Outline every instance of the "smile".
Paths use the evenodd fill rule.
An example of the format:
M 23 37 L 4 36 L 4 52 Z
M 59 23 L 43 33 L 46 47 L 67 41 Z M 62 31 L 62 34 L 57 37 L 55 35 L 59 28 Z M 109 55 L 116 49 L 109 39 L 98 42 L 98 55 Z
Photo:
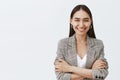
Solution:
M 78 31 L 83 32 L 87 29 L 85 28 L 82 28 L 78 29 Z

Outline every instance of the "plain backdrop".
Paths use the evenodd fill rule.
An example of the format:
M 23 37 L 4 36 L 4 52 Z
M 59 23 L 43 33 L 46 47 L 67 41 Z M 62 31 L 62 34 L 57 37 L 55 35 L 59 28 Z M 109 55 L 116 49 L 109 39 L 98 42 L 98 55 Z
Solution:
M 120 1 L 118 0 L 0 0 L 0 80 L 56 80 L 56 77 L 54 71 L 54 67 L 53 63 L 56 56 L 57 45 L 59 40 L 63 38 L 68 37 L 69 33 L 69 22 L 70 14 L 72 10 L 75 6 L 79 4 L 83 4 L 87 5 L 90 9 L 93 15 L 94 25 L 95 31 L 97 38 L 102 40 L 104 42 L 105 50 L 105 57 L 107 58 L 109 65 L 109 74 L 106 79 L 107 80 L 115 80 L 119 79 L 120 63 L 120 52 L 119 48 L 120 44 L 120 36 L 119 38 L 120 30 L 120 14 L 119 5 Z

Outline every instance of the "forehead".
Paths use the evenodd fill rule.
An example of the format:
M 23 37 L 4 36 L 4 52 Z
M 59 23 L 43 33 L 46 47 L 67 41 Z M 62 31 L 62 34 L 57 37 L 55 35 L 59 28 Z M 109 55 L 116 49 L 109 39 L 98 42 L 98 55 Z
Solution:
M 90 17 L 87 12 L 84 11 L 84 10 L 80 10 L 76 12 L 75 13 L 73 17 L 74 18 L 80 18 L 81 19 L 86 18 L 90 18 Z

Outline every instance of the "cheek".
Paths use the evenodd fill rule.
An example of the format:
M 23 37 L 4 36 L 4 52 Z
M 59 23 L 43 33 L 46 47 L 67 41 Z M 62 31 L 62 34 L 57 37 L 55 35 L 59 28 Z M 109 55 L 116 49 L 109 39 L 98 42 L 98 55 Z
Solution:
M 71 25 L 73 25 L 73 28 L 74 30 L 78 28 L 76 27 L 79 26 L 75 23 Z
M 74 32 L 75 31 L 77 30 L 77 26 L 73 25 Z
M 92 23 L 87 23 L 84 25 L 88 28 L 90 28 L 91 24 Z
M 78 24 L 76 22 L 72 22 L 72 25 L 75 26 Z
M 73 24 L 73 28 L 76 29 L 78 25 L 77 24 Z
M 72 24 L 74 27 L 78 26 L 78 23 L 77 22 L 73 22 Z

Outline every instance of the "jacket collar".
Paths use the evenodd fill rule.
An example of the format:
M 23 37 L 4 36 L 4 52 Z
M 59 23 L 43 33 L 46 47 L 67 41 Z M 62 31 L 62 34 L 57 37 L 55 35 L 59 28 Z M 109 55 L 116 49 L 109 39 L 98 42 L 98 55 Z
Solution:
M 68 42 L 69 46 L 76 47 L 76 34 L 75 34 L 69 38 L 69 44 Z M 90 48 L 94 46 L 94 42 L 92 38 L 88 36 L 87 37 L 87 47 Z

